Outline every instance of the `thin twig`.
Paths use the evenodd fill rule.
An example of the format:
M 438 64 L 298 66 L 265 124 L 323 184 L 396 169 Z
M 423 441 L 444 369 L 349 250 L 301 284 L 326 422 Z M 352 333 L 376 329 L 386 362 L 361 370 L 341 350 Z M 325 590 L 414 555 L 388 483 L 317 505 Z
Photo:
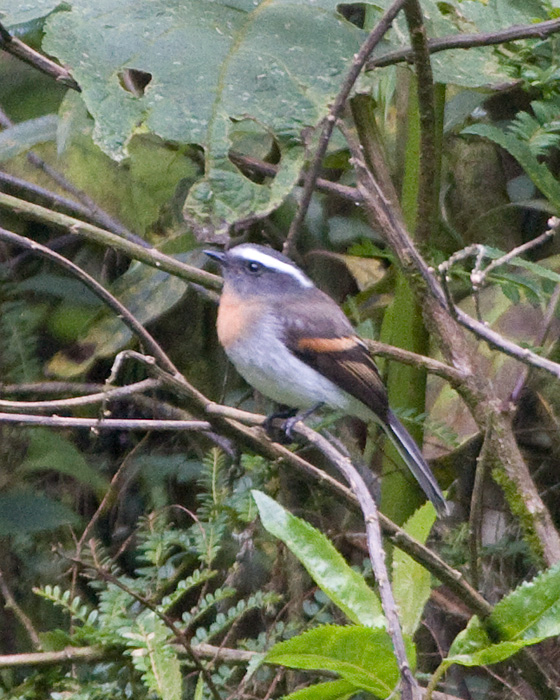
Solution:
M 151 248 L 151 245 L 135 234 L 101 208 L 93 199 L 82 190 L 73 185 L 64 175 L 47 163 L 33 151 L 29 150 L 26 154 L 27 161 L 42 171 L 63 189 L 74 196 L 79 200 L 89 213 L 87 218 L 90 218 L 103 227 L 130 241 L 147 248 Z M 0 125 L 5 128 L 9 128 L 15 125 L 4 111 L 0 108 Z
M 386 565 L 378 509 L 364 481 L 350 459 L 341 454 L 323 437 L 300 422 L 293 429 L 310 443 L 315 446 L 344 477 L 349 484 L 359 503 L 364 517 L 370 558 L 373 570 L 379 590 L 383 609 L 387 623 L 387 631 L 391 638 L 401 677 L 401 697 L 405 700 L 411 700 L 418 697 L 419 691 L 417 682 L 412 672 L 408 661 L 401 627 Z
M 43 647 L 39 636 L 31 620 L 22 609 L 17 602 L 8 585 L 1 569 L 0 572 L 0 590 L 5 600 L 5 607 L 11 610 L 17 619 L 25 629 L 34 648 L 39 650 Z
M 140 341 L 153 355 L 162 366 L 170 372 L 176 374 L 180 373 L 160 346 L 155 340 L 137 320 L 135 316 L 119 301 L 98 282 L 81 268 L 59 254 L 40 244 L 0 227 L 0 239 L 31 251 L 54 262 L 70 272 L 83 283 L 121 318 L 123 322 Z
M 17 214 L 21 217 L 48 223 L 68 230 L 72 233 L 83 237 L 105 247 L 113 248 L 121 251 L 131 258 L 145 263 L 157 269 L 165 271 L 189 282 L 196 282 L 209 288 L 217 290 L 221 289 L 222 283 L 221 278 L 196 267 L 184 264 L 154 248 L 146 248 L 104 229 L 15 197 L 0 192 L 0 208 L 9 210 Z
M 526 348 L 523 348 L 494 331 L 483 321 L 477 321 L 457 306 L 452 299 L 447 284 L 451 267 L 457 262 L 473 256 L 478 256 L 485 247 L 475 244 L 453 254 L 450 258 L 439 265 L 438 269 L 449 306 L 457 321 L 491 346 L 529 366 L 537 367 L 551 373 L 556 377 L 560 377 L 560 365 Z M 551 217 L 548 222 L 546 231 L 535 239 L 513 249 L 506 254 L 495 260 L 483 270 L 475 269 L 471 275 L 472 286 L 477 288 L 485 282 L 489 272 L 506 263 L 530 249 L 543 243 L 555 234 L 560 224 L 560 220 L 556 217 Z
M 90 647 L 66 647 L 64 650 L 4 655 L 0 655 L 0 668 L 16 668 L 25 666 L 36 667 L 58 665 L 68 663 L 95 663 L 105 660 L 110 660 L 116 657 L 122 657 L 122 649 L 88 646 Z M 213 659 L 217 657 L 226 663 L 235 664 L 247 664 L 256 656 L 257 652 L 227 648 L 221 648 L 205 643 L 199 643 L 192 647 L 199 658 Z M 184 649 L 178 645 L 173 645 L 176 651 L 184 654 Z
M 75 90 L 80 91 L 80 87 L 71 76 L 68 70 L 43 55 L 32 49 L 23 42 L 17 38 L 12 36 L 6 28 L 0 22 L 0 48 L 8 53 L 32 66 L 38 70 L 52 77 L 58 82 L 67 86 Z
M 364 340 L 372 354 L 408 365 L 420 368 L 425 369 L 430 373 L 439 376 L 443 378 L 455 387 L 460 385 L 464 380 L 465 376 L 461 371 L 454 368 L 447 364 L 426 356 L 422 355 L 374 340 L 364 339 Z
M 495 259 L 484 269 L 478 270 L 476 274 L 471 273 L 471 282 L 474 288 L 480 287 L 485 284 L 487 278 L 494 270 L 503 265 L 529 251 L 549 241 L 557 232 L 560 225 L 560 219 L 557 217 L 551 217 L 547 223 L 547 228 L 542 234 L 527 242 L 514 248 L 510 251 L 499 258 Z M 485 246 L 480 246 L 482 254 Z
M 457 34 L 428 40 L 428 49 L 430 54 L 453 49 L 468 49 L 476 47 L 495 45 L 523 39 L 539 38 L 543 39 L 560 31 L 560 19 L 554 19 L 530 25 L 513 26 L 496 32 Z M 413 58 L 413 50 L 410 46 L 382 54 L 369 60 L 366 65 L 366 70 L 392 65 L 403 62 L 411 62 Z
M 160 382 L 155 379 L 147 379 L 126 386 L 110 388 L 98 392 L 80 396 L 62 399 L 39 401 L 12 401 L 0 399 L 0 409 L 24 412 L 30 411 L 32 412 L 40 410 L 49 411 L 74 408 L 81 406 L 87 406 L 101 402 L 112 401 L 151 390 L 155 390 L 160 386 Z
M 269 177 L 275 177 L 278 171 L 278 166 L 234 151 L 228 155 L 232 161 L 245 172 L 268 176 Z M 361 202 L 361 195 L 355 187 L 344 185 L 321 178 L 317 178 L 316 183 L 316 190 L 333 195 L 350 202 L 357 203 Z M 300 185 L 305 185 L 305 177 L 301 175 L 297 184 Z
M 208 421 L 190 420 L 142 419 L 82 418 L 8 413 L 0 413 L 0 424 L 9 424 L 35 426 L 44 426 L 54 428 L 69 429 L 67 428 L 93 430 L 97 432 L 110 430 L 127 431 L 138 431 L 207 432 L 212 431 L 212 426 Z
M 369 56 L 376 46 L 383 38 L 395 18 L 402 8 L 406 0 L 394 0 L 354 57 L 351 67 L 323 123 L 318 145 L 311 164 L 305 175 L 305 182 L 296 214 L 291 223 L 283 249 L 284 253 L 288 255 L 294 255 L 296 251 L 296 237 L 307 212 L 326 150 L 338 118 L 345 106 L 349 95 L 359 75 Z
M 184 648 L 191 661 L 199 672 L 201 673 L 207 686 L 215 700 L 221 700 L 221 697 L 208 670 L 201 662 L 197 653 L 184 631 L 178 627 L 174 620 L 160 610 L 152 601 L 133 590 L 128 586 L 119 578 L 115 576 L 98 562 L 95 542 L 90 539 L 90 549 L 92 556 L 95 570 L 101 579 L 114 585 L 122 590 L 144 607 L 152 611 L 168 628 L 173 634 L 177 640 Z

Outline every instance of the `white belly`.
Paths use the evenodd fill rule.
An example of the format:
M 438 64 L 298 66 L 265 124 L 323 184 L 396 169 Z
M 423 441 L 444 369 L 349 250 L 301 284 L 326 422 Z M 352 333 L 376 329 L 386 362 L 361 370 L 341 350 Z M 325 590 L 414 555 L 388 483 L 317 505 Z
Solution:
M 345 392 L 328 379 L 296 357 L 290 352 L 269 328 L 265 328 L 255 335 L 249 353 L 244 342 L 241 349 L 236 342 L 227 348 L 227 355 L 238 371 L 248 383 L 264 395 L 280 404 L 305 410 L 319 403 L 323 403 L 334 408 L 370 421 L 373 415 L 366 406 Z

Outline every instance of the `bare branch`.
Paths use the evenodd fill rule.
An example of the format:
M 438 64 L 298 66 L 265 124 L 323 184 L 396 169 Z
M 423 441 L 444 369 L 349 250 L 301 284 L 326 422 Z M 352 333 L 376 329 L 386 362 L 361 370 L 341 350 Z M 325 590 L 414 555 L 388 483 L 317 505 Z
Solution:
M 0 23 L 0 48 L 37 69 L 53 78 L 57 81 L 75 90 L 80 91 L 79 86 L 67 70 L 45 56 L 37 52 L 15 37 L 12 37 L 8 30 Z
M 419 687 L 408 663 L 402 631 L 386 565 L 384 548 L 381 533 L 379 512 L 367 486 L 349 458 L 343 455 L 337 450 L 323 437 L 300 421 L 295 425 L 294 430 L 317 448 L 344 477 L 349 484 L 360 505 L 365 523 L 370 559 L 379 590 L 384 613 L 387 621 L 387 630 L 391 638 L 401 677 L 401 695 L 404 700 L 411 700 L 419 696 Z
M 390 27 L 392 22 L 405 4 L 406 0 L 394 0 L 354 57 L 352 65 L 332 106 L 324 121 L 316 151 L 311 165 L 305 175 L 305 183 L 296 215 L 292 221 L 283 249 L 285 254 L 293 256 L 296 251 L 295 239 L 307 212 L 326 150 L 338 118 L 342 113 L 349 95 L 367 59 L 375 47 L 382 39 Z
M 107 230 L 37 205 L 0 192 L 0 208 L 6 209 L 16 213 L 21 217 L 44 222 L 67 229 L 72 233 L 83 237 L 105 247 L 113 248 L 121 251 L 131 258 L 175 275 L 190 282 L 196 282 L 209 288 L 219 290 L 223 284 L 221 278 L 198 268 L 184 264 L 173 258 L 162 253 L 154 248 L 146 248 L 125 239 Z
M 157 389 L 160 385 L 160 381 L 153 379 L 148 379 L 130 385 L 111 388 L 109 387 L 96 393 L 91 393 L 86 395 L 56 400 L 34 401 L 16 401 L 0 400 L 0 409 L 25 412 L 29 411 L 32 412 L 41 410 L 50 411 L 75 408 L 81 406 L 87 406 L 101 402 L 110 401 L 127 397 L 147 391 Z
M 428 40 L 428 49 L 430 54 L 453 49 L 468 49 L 474 47 L 496 45 L 518 40 L 536 38 L 543 39 L 560 31 L 560 18 L 529 25 L 514 26 L 497 32 L 457 34 Z M 366 65 L 366 70 L 392 65 L 403 62 L 412 62 L 414 53 L 411 47 L 401 49 L 385 53 L 368 61 Z
M 229 156 L 232 161 L 245 172 L 268 176 L 269 177 L 275 177 L 279 167 L 253 157 L 236 152 L 230 152 Z M 315 184 L 318 191 L 333 195 L 345 200 L 356 203 L 361 202 L 361 196 L 357 189 L 346 185 L 342 185 L 322 178 L 317 178 Z M 298 185 L 305 185 L 305 176 L 301 175 L 298 181 Z

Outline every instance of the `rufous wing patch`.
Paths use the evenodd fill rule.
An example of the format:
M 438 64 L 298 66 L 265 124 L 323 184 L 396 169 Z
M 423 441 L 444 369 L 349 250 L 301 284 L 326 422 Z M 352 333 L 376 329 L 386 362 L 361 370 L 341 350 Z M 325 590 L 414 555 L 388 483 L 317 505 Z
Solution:
M 309 351 L 321 353 L 343 352 L 354 349 L 357 344 L 357 340 L 353 337 L 320 338 L 314 337 L 309 338 L 302 338 L 298 340 L 297 345 L 299 350 L 304 351 Z

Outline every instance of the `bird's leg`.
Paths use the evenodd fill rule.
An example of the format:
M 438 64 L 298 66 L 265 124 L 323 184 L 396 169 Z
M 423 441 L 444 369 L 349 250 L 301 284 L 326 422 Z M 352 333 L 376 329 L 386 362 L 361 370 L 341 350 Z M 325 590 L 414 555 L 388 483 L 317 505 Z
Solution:
M 284 430 L 286 437 L 293 441 L 294 438 L 293 433 L 293 429 L 296 423 L 300 421 L 304 421 L 306 419 L 316 411 L 323 406 L 323 402 L 319 402 L 310 408 L 301 412 L 297 412 L 291 416 L 286 419 L 284 426 Z
M 272 423 L 277 419 L 290 419 L 297 415 L 299 409 L 295 408 L 288 408 L 286 407 L 268 416 L 263 423 L 263 427 L 267 433 L 272 439 L 276 440 L 280 434 L 286 437 L 285 432 L 285 427 L 282 429 L 276 428 Z M 287 442 L 284 440 L 280 439 L 281 442 Z

